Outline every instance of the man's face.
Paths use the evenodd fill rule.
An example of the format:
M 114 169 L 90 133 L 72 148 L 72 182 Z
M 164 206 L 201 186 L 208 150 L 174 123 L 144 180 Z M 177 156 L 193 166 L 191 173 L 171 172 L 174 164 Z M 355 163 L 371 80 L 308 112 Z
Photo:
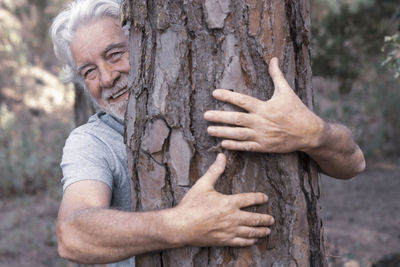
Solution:
M 105 17 L 79 26 L 72 40 L 71 45 L 72 54 L 77 65 L 79 74 L 83 77 L 84 81 L 92 96 L 100 107 L 107 112 L 121 119 L 123 119 L 127 104 L 129 95 L 127 86 L 130 67 L 129 63 L 128 44 L 127 37 L 120 25 L 118 20 L 110 17 Z

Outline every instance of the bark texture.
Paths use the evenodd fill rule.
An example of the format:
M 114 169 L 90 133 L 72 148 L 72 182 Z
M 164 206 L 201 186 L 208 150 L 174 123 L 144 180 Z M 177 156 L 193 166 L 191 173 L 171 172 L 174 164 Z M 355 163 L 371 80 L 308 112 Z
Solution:
M 127 0 L 124 4 L 123 21 L 130 29 L 130 46 L 131 66 L 130 81 L 131 91 L 126 118 L 125 138 L 133 184 L 133 209 L 138 210 L 151 210 L 171 207 L 177 204 L 198 178 L 203 175 L 221 149 L 219 145 L 221 140 L 208 136 L 206 130 L 208 124 L 203 118 L 203 113 L 209 109 L 236 110 L 234 106 L 213 100 L 211 93 L 216 87 L 230 89 L 266 100 L 273 95 L 273 84 L 268 74 L 268 61 L 274 56 L 279 57 L 281 67 L 290 85 L 307 105 L 312 109 L 313 100 L 309 44 L 310 38 L 310 9 L 309 0 Z M 319 196 L 318 175 L 316 165 L 300 152 L 283 155 L 223 151 L 228 157 L 228 165 L 224 174 L 217 183 L 216 190 L 228 194 L 243 192 L 265 192 L 269 197 L 269 203 L 250 210 L 272 214 L 277 219 L 270 236 L 252 247 L 242 248 L 200 248 L 188 247 L 147 254 L 137 257 L 137 266 L 325 266 L 322 223 L 318 215 L 319 206 L 317 201 Z

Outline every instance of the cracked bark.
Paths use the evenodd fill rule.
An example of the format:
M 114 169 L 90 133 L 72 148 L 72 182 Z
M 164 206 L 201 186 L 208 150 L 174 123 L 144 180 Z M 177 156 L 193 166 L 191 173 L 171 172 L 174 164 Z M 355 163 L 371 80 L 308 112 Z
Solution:
M 171 207 L 179 203 L 183 196 L 214 160 L 221 140 L 206 135 L 207 122 L 203 118 L 203 113 L 208 109 L 235 110 L 231 105 L 215 101 L 210 95 L 214 88 L 226 88 L 267 100 L 273 95 L 273 85 L 267 71 L 270 58 L 277 56 L 290 85 L 311 109 L 313 104 L 309 43 L 310 39 L 310 13 L 309 0 L 150 0 L 126 0 L 123 21 L 130 25 L 130 82 L 131 92 L 126 117 L 125 140 L 128 152 L 128 164 L 131 171 L 133 189 L 132 194 L 134 210 L 147 210 Z M 188 247 L 146 254 L 137 257 L 137 266 L 325 266 L 322 223 L 318 215 L 319 207 L 318 201 L 319 193 L 317 166 L 303 153 L 292 153 L 284 155 L 235 152 L 224 151 L 228 158 L 228 165 L 225 172 L 216 185 L 218 191 L 228 194 L 259 191 L 267 193 L 270 199 L 268 204 L 248 209 L 252 211 L 265 212 L 274 215 L 276 222 L 269 237 L 249 248 L 202 248 Z

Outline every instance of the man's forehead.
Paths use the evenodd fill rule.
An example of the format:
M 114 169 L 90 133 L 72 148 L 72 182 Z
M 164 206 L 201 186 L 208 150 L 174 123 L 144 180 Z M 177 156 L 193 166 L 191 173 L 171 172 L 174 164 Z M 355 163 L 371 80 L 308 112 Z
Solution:
M 99 56 L 103 54 L 105 50 L 122 44 L 126 45 L 127 41 L 127 37 L 124 32 L 120 24 L 119 20 L 111 17 L 103 17 L 93 21 L 80 25 L 77 29 L 71 43 L 71 48 L 73 56 L 77 64 L 81 61 L 86 57 L 93 56 Z

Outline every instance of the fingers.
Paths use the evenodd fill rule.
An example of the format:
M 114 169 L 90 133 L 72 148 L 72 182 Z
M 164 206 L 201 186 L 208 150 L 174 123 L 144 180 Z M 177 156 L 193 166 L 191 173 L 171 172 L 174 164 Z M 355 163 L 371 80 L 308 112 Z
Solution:
M 228 196 L 232 202 L 236 203 L 238 208 L 242 208 L 250 206 L 263 204 L 267 202 L 268 200 L 268 196 L 262 193 L 239 193 L 241 194 L 230 195 Z
M 274 224 L 275 220 L 271 215 L 244 211 L 240 211 L 238 220 L 241 225 L 246 226 L 258 227 L 263 226 L 269 226 Z M 267 202 L 268 198 L 265 194 L 261 193 L 240 193 L 242 194 L 231 195 L 230 197 L 236 204 L 240 208 L 256 205 L 263 204 Z
M 266 214 L 256 213 L 244 211 L 241 211 L 238 220 L 240 224 L 240 225 L 244 226 L 253 227 L 264 227 L 273 225 L 275 223 L 275 219 L 270 215 Z
M 269 66 L 269 73 L 273 81 L 275 89 L 273 96 L 277 95 L 281 93 L 286 89 L 291 89 L 284 76 L 279 67 L 279 63 L 277 58 L 275 57 L 271 59 Z
M 240 237 L 252 239 L 257 238 L 262 238 L 268 236 L 271 232 L 271 230 L 269 228 L 265 227 L 257 227 L 240 226 L 237 230 L 237 236 Z
M 220 153 L 219 153 L 215 161 L 209 168 L 205 174 L 200 178 L 199 182 L 204 182 L 212 187 L 214 186 L 220 175 L 224 172 L 226 164 L 226 158 L 224 154 Z
M 259 239 L 249 239 L 238 237 L 234 238 L 233 238 L 229 245 L 229 246 L 242 247 L 251 246 L 255 244 L 258 240 Z
M 246 113 L 239 112 L 223 111 L 212 110 L 205 112 L 204 117 L 207 121 L 222 123 L 230 124 L 238 126 L 250 127 L 253 123 L 254 119 L 250 114 Z
M 241 247 L 254 245 L 260 238 L 263 238 L 267 236 L 271 233 L 271 229 L 264 227 L 254 227 L 240 226 L 236 232 L 237 236 L 237 237 L 232 238 L 228 245 L 231 246 L 237 246 Z
M 221 145 L 224 149 L 242 151 L 262 152 L 264 152 L 261 145 L 259 143 L 252 141 L 243 141 L 227 140 L 223 140 L 221 144 Z
M 214 126 L 209 126 L 207 130 L 208 134 L 212 135 L 212 136 L 230 139 L 241 140 L 250 140 L 254 139 L 255 135 L 255 131 L 251 129 L 247 128 L 239 127 L 234 127 Z
M 250 96 L 224 89 L 217 89 L 213 91 L 213 96 L 218 100 L 222 101 L 227 102 L 240 107 L 250 112 L 253 112 L 258 109 L 258 105 L 259 105 L 264 102 L 255 98 Z

